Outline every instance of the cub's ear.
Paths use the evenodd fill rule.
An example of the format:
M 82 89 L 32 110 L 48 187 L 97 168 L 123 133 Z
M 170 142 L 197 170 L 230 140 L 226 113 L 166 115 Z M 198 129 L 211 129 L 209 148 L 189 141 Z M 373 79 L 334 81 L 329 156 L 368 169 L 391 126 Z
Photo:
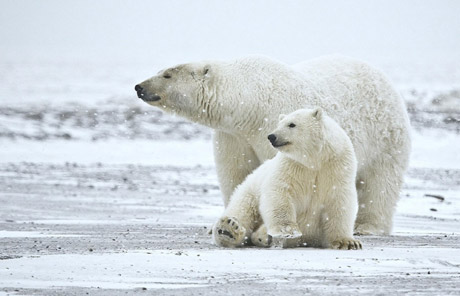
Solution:
M 313 117 L 317 119 L 317 120 L 321 120 L 323 116 L 323 112 L 324 113 L 322 108 L 318 107 L 316 107 L 313 111 Z
M 280 114 L 279 117 L 279 121 L 283 120 L 286 116 L 285 114 Z

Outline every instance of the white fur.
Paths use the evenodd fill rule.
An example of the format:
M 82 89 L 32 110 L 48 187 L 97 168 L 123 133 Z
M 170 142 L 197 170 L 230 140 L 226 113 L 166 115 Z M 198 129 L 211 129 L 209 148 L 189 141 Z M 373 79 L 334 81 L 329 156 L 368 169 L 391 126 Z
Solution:
M 267 135 L 276 125 L 279 114 L 319 105 L 345 130 L 353 143 L 358 162 L 357 183 L 359 210 L 356 222 L 356 231 L 363 234 L 387 234 L 391 232 L 393 215 L 408 162 L 410 150 L 409 121 L 403 101 L 382 73 L 362 62 L 344 57 L 335 56 L 320 58 L 291 66 L 263 57 L 250 57 L 229 62 L 190 63 L 167 69 L 140 84 L 148 94 L 159 94 L 162 99 L 150 104 L 215 129 L 214 146 L 216 164 L 220 185 L 226 206 L 235 187 L 243 181 L 245 177 L 266 160 L 275 156 L 276 152 L 266 139 Z M 163 78 L 166 73 L 172 78 Z
M 320 110 L 301 109 L 282 118 L 273 134 L 277 137 L 273 145 L 286 144 L 278 148 L 280 152 L 272 159 L 265 162 L 249 176 L 235 191 L 222 217 L 213 227 L 213 236 L 216 243 L 221 246 L 232 247 L 240 246 L 245 241 L 245 237 L 251 237 L 253 243 L 260 246 L 268 246 L 272 237 L 272 244 L 290 247 L 303 244 L 316 247 L 347 248 L 359 248 L 361 244 L 353 239 L 353 227 L 357 211 L 357 195 L 355 186 L 356 160 L 351 142 L 344 131 L 331 119 Z M 261 226 L 261 220 L 266 224 Z

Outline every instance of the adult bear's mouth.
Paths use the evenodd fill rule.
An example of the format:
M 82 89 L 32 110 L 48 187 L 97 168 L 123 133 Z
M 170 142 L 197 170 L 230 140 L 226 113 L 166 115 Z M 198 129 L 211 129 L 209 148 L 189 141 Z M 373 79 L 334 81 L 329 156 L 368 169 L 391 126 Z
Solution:
M 272 146 L 276 148 L 282 147 L 290 144 L 290 142 L 276 143 L 277 142 L 273 143 L 272 142 Z
M 146 102 L 153 102 L 158 101 L 162 98 L 160 96 L 156 95 L 146 95 L 148 96 L 144 96 L 140 98 Z

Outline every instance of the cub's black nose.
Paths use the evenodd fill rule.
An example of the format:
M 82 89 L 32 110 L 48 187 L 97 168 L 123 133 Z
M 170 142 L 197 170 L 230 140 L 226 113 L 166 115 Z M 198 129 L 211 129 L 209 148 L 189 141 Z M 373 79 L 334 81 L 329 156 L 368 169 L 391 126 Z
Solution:
M 270 134 L 269 136 L 268 134 L 268 140 L 273 144 L 276 140 L 276 136 L 274 134 Z
M 138 92 L 142 91 L 143 89 L 140 85 L 136 85 L 135 87 L 135 91 Z

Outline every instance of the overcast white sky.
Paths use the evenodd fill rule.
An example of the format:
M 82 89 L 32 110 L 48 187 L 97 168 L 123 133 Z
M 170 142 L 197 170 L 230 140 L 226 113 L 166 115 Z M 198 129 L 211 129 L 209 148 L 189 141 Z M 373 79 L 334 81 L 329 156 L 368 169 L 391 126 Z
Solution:
M 229 58 L 252 54 L 265 54 L 290 63 L 327 53 L 339 53 L 366 58 L 388 58 L 403 59 L 407 58 L 434 59 L 439 56 L 456 59 L 460 58 L 460 1 L 393 1 L 278 1 L 119 1 L 64 1 L 60 0 L 46 1 L 0 0 L 0 49 L 3 55 L 41 56 L 57 58 L 73 55 L 104 60 L 112 58 L 127 60 L 144 59 L 178 62 L 202 59 Z

